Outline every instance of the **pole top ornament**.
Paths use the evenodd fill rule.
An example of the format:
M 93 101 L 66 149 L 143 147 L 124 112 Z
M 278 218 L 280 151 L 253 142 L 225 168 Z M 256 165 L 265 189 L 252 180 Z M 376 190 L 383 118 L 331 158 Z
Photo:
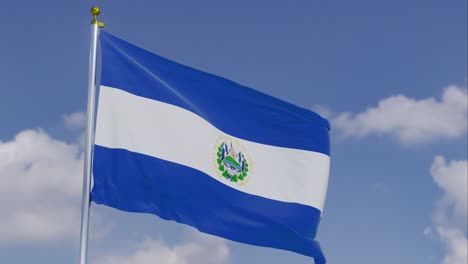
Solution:
M 104 27 L 104 23 L 100 21 L 97 20 L 97 17 L 100 13 L 100 8 L 96 6 L 93 6 L 90 11 L 93 16 L 93 21 L 92 19 L 91 24 L 97 24 L 98 26 L 98 27 L 102 28 Z

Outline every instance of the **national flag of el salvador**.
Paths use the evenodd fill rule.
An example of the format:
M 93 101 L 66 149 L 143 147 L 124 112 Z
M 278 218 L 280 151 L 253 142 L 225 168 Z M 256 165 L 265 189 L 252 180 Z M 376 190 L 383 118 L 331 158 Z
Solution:
M 317 264 L 325 264 L 325 258 L 315 238 L 324 205 L 329 175 L 329 122 L 317 114 L 225 79 L 181 65 L 146 51 L 101 30 L 102 72 L 97 111 L 93 165 L 94 184 L 91 196 L 92 201 L 126 211 L 154 214 L 164 219 L 172 220 L 192 226 L 203 232 L 243 243 L 287 250 L 313 257 Z

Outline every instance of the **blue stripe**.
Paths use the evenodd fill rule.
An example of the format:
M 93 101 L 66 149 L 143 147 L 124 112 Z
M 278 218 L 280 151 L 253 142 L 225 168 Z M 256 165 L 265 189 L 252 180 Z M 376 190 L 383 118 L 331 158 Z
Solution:
M 239 191 L 226 185 L 195 169 L 149 156 L 120 149 L 112 149 L 99 146 L 95 146 L 94 153 L 94 186 L 92 192 L 92 199 L 95 203 L 107 205 L 125 211 L 155 214 L 164 219 L 186 224 L 194 227 L 203 232 L 240 242 L 254 245 L 270 247 L 292 251 L 315 258 L 318 264 L 325 263 L 319 244 L 314 240 L 320 219 L 320 211 L 315 208 L 295 203 L 288 203 L 264 198 Z
M 123 90 L 136 95 L 164 102 L 184 108 L 200 116 L 222 131 L 233 136 L 255 142 L 276 146 L 307 150 L 319 152 L 329 155 L 329 140 L 328 131 L 330 127 L 329 122 L 310 110 L 304 109 L 225 79 L 184 66 L 151 53 L 102 31 L 100 35 L 102 55 L 102 69 L 101 84 Z

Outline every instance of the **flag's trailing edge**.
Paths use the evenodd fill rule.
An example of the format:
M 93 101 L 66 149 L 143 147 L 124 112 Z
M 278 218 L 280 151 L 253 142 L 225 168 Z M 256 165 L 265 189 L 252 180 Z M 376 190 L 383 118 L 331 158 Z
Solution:
M 192 226 L 203 232 L 244 243 L 287 250 L 313 257 L 318 264 L 326 263 L 318 242 L 314 241 L 324 205 L 329 173 L 329 122 L 313 112 L 293 105 L 222 78 L 187 67 L 160 57 L 115 37 L 105 32 L 101 32 L 102 73 L 97 115 L 93 166 L 94 182 L 91 199 L 96 203 L 106 205 L 125 211 L 155 214 L 164 219 L 172 220 Z

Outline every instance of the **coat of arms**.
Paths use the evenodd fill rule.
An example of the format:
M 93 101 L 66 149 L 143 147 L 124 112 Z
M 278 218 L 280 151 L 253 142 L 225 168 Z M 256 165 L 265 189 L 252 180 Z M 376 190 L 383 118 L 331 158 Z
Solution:
M 217 147 L 216 162 L 217 168 L 221 176 L 228 180 L 232 182 L 241 182 L 245 180 L 249 175 L 249 165 L 248 160 L 244 154 L 240 149 L 236 150 L 232 142 L 226 141 L 222 141 Z

